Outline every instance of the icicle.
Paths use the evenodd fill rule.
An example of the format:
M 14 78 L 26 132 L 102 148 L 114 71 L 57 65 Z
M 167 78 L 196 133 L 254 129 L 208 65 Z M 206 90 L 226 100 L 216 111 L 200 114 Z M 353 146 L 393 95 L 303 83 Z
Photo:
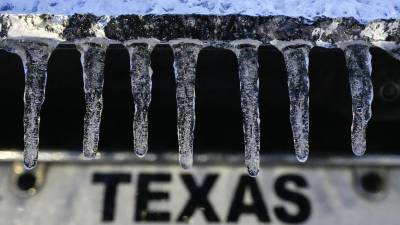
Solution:
M 99 137 L 99 130 L 101 118 L 101 114 L 103 105 L 102 98 L 103 80 L 104 76 L 103 73 L 105 61 L 106 49 L 106 45 L 90 43 L 80 43 L 76 45 L 81 53 L 81 60 L 83 71 L 83 76 L 85 97 L 86 109 L 84 120 L 83 154 L 87 158 L 94 158 L 97 152 Z
M 245 151 L 245 162 L 249 175 L 253 177 L 257 176 L 259 169 L 259 165 L 260 161 L 259 157 L 260 145 L 260 128 L 259 105 L 258 97 L 259 97 L 258 63 L 258 55 L 257 53 L 258 45 L 242 44 L 236 46 L 235 51 L 238 61 L 241 98 L 241 104 L 242 112 L 244 137 Z
M 290 104 L 290 119 L 292 130 L 296 157 L 300 162 L 304 162 L 307 160 L 309 152 L 309 88 L 308 65 L 308 56 L 310 47 L 306 45 L 301 45 L 297 46 L 289 46 L 283 49 L 282 52 L 284 56 L 288 75 L 288 84 Z
M 366 130 L 368 122 L 371 117 L 371 106 L 373 98 L 373 88 L 371 78 L 371 56 L 369 52 L 369 47 L 365 45 L 360 44 L 356 45 L 346 46 L 344 49 L 349 75 L 349 79 L 352 98 L 352 111 L 353 117 L 351 129 L 351 136 L 352 148 L 354 155 L 360 156 L 364 154 L 366 150 Z
M 151 100 L 151 94 L 152 82 L 151 80 L 152 70 L 150 66 L 150 55 L 152 50 L 154 46 L 150 44 L 144 43 L 136 43 L 128 46 L 131 62 L 130 70 L 131 76 L 133 99 L 134 99 L 135 107 L 133 126 L 134 148 L 136 155 L 140 157 L 144 157 L 148 150 L 148 110 Z
M 195 74 L 198 55 L 201 49 L 202 45 L 195 43 L 185 43 L 181 42 L 179 43 L 171 44 L 174 54 L 174 62 L 176 85 L 177 115 L 178 142 L 179 148 L 179 159 L 181 166 L 185 169 L 191 168 L 193 163 L 193 146 L 195 122 Z
M 44 101 L 44 96 L 47 74 L 47 66 L 48 60 L 56 44 L 51 45 L 46 43 L 20 41 L 15 43 L 9 43 L 12 47 L 8 47 L 20 56 L 22 60 L 25 72 L 24 108 L 24 116 L 23 120 L 24 128 L 24 165 L 26 169 L 32 169 L 36 166 L 38 158 L 39 135 L 40 115 L 41 107 Z

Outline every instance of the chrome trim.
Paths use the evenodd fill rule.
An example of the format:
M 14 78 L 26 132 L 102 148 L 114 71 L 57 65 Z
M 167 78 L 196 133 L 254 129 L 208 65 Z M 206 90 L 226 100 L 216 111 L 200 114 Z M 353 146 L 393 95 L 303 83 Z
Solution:
M 323 166 L 400 166 L 400 155 L 366 155 L 362 157 L 350 156 L 331 156 L 323 157 L 319 156 L 311 157 L 304 163 L 298 162 L 293 154 L 277 154 L 265 155 L 260 155 L 260 161 L 262 166 L 282 165 L 290 165 L 302 167 Z M 88 163 L 123 163 L 146 164 L 174 164 L 178 165 L 178 153 L 149 153 L 143 158 L 139 158 L 132 152 L 99 153 L 95 160 L 85 160 L 81 152 L 55 151 L 39 151 L 39 158 L 40 162 L 62 163 L 69 162 L 85 164 Z M 236 154 L 230 153 L 196 153 L 194 156 L 194 166 L 201 165 L 243 165 L 244 159 L 241 153 Z M 0 162 L 9 162 L 22 161 L 23 157 L 23 151 L 17 150 L 4 150 L 0 152 Z

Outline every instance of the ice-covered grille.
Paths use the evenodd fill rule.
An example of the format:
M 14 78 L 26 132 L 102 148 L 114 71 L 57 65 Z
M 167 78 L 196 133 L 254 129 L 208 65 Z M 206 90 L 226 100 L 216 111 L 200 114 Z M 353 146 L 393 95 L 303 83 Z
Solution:
M 193 160 L 193 144 L 195 124 L 195 72 L 197 57 L 201 49 L 208 46 L 220 47 L 232 50 L 236 55 L 238 60 L 245 149 L 245 161 L 250 175 L 254 176 L 258 174 L 260 142 L 260 123 L 258 101 L 258 67 L 257 50 L 260 45 L 273 45 L 281 51 L 284 57 L 288 73 L 288 82 L 290 105 L 290 115 L 296 155 L 299 161 L 303 162 L 307 160 L 309 149 L 308 137 L 309 127 L 309 101 L 308 56 L 310 49 L 315 46 L 321 46 L 329 48 L 339 48 L 344 51 L 349 74 L 349 79 L 352 98 L 353 118 L 351 130 L 353 152 L 357 155 L 363 155 L 366 148 L 366 127 L 371 115 L 371 106 L 373 95 L 371 79 L 371 58 L 368 47 L 375 46 L 382 48 L 396 58 L 400 60 L 400 20 L 377 20 L 364 25 L 352 18 L 320 18 L 312 21 L 301 18 L 295 18 L 283 16 L 257 16 L 230 15 L 220 16 L 198 15 L 125 15 L 114 17 L 75 14 L 71 16 L 37 15 L 1 15 L 0 45 L 5 50 L 17 53 L 22 59 L 25 69 L 24 158 L 25 166 L 31 169 L 35 166 L 38 156 L 40 109 L 44 101 L 44 93 L 46 82 L 46 65 L 51 53 L 59 43 L 74 43 L 80 52 L 83 71 L 86 111 L 84 122 L 83 154 L 89 158 L 94 158 L 97 151 L 102 108 L 103 73 L 106 50 L 109 44 L 121 43 L 128 49 L 131 65 L 131 81 L 135 106 L 135 114 L 133 124 L 134 149 L 137 155 L 143 157 L 147 151 L 148 124 L 147 113 L 151 98 L 151 80 L 150 53 L 157 43 L 166 43 L 171 46 L 175 57 L 174 65 L 175 69 L 178 131 L 179 157 L 182 167 L 191 168 Z

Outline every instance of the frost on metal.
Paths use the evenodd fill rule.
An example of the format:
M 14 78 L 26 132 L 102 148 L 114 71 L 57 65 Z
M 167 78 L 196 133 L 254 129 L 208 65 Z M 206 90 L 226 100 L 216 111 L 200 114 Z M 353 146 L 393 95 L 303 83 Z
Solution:
M 83 150 L 85 156 L 92 158 L 96 156 L 102 105 L 102 92 L 104 59 L 107 46 L 112 43 L 121 43 L 129 50 L 131 61 L 131 82 L 135 105 L 134 134 L 135 152 L 140 156 L 144 156 L 148 148 L 148 122 L 147 113 L 151 98 L 151 84 L 150 53 L 156 43 L 170 44 L 174 52 L 175 59 L 176 89 L 178 128 L 179 158 L 183 168 L 191 168 L 193 161 L 193 146 L 195 123 L 195 72 L 198 52 L 204 47 L 211 46 L 233 49 L 238 58 L 240 78 L 246 165 L 251 175 L 256 175 L 258 171 L 260 142 L 258 102 L 257 51 L 259 45 L 273 45 L 283 53 L 288 74 L 288 90 L 290 98 L 290 116 L 295 146 L 296 155 L 299 161 L 306 161 L 309 152 L 308 145 L 309 117 L 308 112 L 308 52 L 312 47 L 341 48 L 345 53 L 352 96 L 353 110 L 352 136 L 352 145 L 354 153 L 358 155 L 363 154 L 366 148 L 366 127 L 371 115 L 372 90 L 369 47 L 375 46 L 383 49 L 400 60 L 400 19 L 375 20 L 368 23 L 362 23 L 353 18 L 332 18 L 322 17 L 311 20 L 301 17 L 233 15 L 210 15 L 188 14 L 99 16 L 90 14 L 58 15 L 22 15 L 2 14 L 0 18 L 0 46 L 5 50 L 17 52 L 24 60 L 26 72 L 25 105 L 25 161 L 28 168 L 34 167 L 37 157 L 40 108 L 44 100 L 43 93 L 46 80 L 46 63 L 51 52 L 58 43 L 75 43 L 81 52 L 84 77 L 86 108 Z

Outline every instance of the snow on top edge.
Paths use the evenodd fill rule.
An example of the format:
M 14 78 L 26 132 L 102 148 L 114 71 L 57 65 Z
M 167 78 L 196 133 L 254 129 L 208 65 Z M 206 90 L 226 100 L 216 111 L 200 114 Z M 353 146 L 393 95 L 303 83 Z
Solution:
M 77 13 L 91 13 L 97 15 L 102 15 L 115 16 L 125 14 L 136 14 L 140 15 L 153 14 L 208 14 L 217 15 L 238 14 L 256 16 L 282 15 L 294 17 L 304 17 L 311 20 L 317 17 L 353 17 L 361 22 L 366 23 L 378 19 L 396 19 L 400 18 L 400 0 L 348 0 L 344 1 L 340 0 L 167 0 L 74 0 L 0 0 L 0 13 L 15 14 L 50 14 L 71 15 Z

